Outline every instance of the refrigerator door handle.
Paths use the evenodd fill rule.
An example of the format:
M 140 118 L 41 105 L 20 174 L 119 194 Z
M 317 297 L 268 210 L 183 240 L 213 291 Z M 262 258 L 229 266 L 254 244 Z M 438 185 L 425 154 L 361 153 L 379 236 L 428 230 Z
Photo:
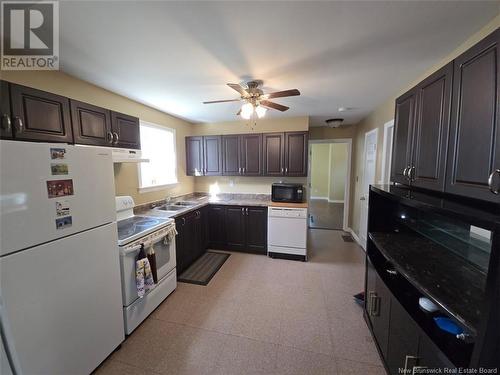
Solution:
M 10 332 L 10 328 L 8 324 L 5 310 L 3 306 L 3 301 L 0 293 L 0 336 L 9 365 L 13 375 L 22 375 L 19 362 L 16 355 L 14 348 L 11 348 L 9 344 L 13 342 L 12 338 L 12 334 Z

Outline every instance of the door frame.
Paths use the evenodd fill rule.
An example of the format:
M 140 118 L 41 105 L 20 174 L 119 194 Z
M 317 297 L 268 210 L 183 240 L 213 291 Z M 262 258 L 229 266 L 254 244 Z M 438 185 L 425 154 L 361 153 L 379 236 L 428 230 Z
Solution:
M 358 236 L 361 247 L 366 251 L 366 244 L 368 233 L 366 235 L 365 241 L 361 240 L 363 239 L 361 232 L 362 208 L 363 202 L 361 199 L 363 196 L 363 192 L 365 176 L 366 172 L 365 168 L 367 139 L 370 134 L 375 133 L 376 145 L 375 158 L 375 162 L 374 166 L 375 170 L 375 175 L 376 177 L 377 159 L 376 161 L 377 156 L 378 144 L 378 127 L 365 132 L 364 139 L 362 167 L 363 168 L 362 173 L 359 199 L 360 197 L 359 221 L 358 226 L 359 224 L 359 231 Z M 366 217 L 367 221 L 368 221 L 368 216 Z M 369 202 L 366 203 L 369 204 Z
M 392 153 L 394 138 L 394 118 L 384 124 L 383 143 L 382 162 L 382 166 L 381 177 L 378 183 L 381 184 L 390 184 L 390 172 L 392 165 Z M 392 141 L 389 145 L 388 140 L 389 132 L 392 130 Z M 388 168 L 389 172 L 387 181 L 385 180 L 385 176 Z M 387 156 L 391 156 L 388 161 L 388 163 L 386 163 Z
M 349 210 L 350 206 L 351 175 L 352 161 L 352 138 L 339 138 L 337 139 L 317 139 L 313 140 L 309 139 L 308 144 L 308 155 L 307 178 L 307 198 L 308 202 L 310 201 L 311 189 L 310 190 L 311 178 L 311 160 L 312 146 L 313 144 L 346 143 L 348 155 L 347 156 L 347 166 L 346 181 L 344 195 L 344 200 L 343 227 L 343 231 L 349 231 L 349 220 L 350 214 Z

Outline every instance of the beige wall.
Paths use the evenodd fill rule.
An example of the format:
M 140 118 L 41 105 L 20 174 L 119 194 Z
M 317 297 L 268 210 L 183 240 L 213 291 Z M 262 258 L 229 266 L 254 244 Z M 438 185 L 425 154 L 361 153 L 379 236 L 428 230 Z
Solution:
M 356 134 L 356 126 L 354 125 L 347 126 L 338 128 L 318 127 L 311 127 L 309 130 L 309 138 L 313 140 L 326 139 L 331 139 L 354 138 Z
M 451 53 L 445 57 L 438 63 L 431 67 L 424 73 L 404 87 L 394 96 L 390 98 L 375 109 L 371 114 L 361 121 L 355 126 L 356 132 L 353 143 L 353 169 L 351 189 L 351 205 L 350 226 L 358 235 L 359 231 L 360 209 L 360 199 L 361 180 L 363 172 L 363 160 L 364 137 L 366 132 L 375 128 L 379 128 L 378 135 L 377 157 L 376 170 L 376 182 L 381 179 L 383 141 L 383 128 L 384 124 L 394 118 L 395 104 L 395 99 L 435 71 L 454 59 L 500 26 L 500 15 L 497 15 L 494 19 L 465 41 Z
M 193 135 L 216 135 L 233 134 L 258 133 L 292 131 L 307 131 L 309 128 L 309 119 L 306 115 L 301 117 L 285 118 L 260 119 L 255 123 L 251 121 L 239 120 L 224 122 L 197 124 L 193 124 Z
M 138 117 L 142 120 L 176 129 L 178 161 L 178 174 L 179 184 L 171 188 L 139 194 L 138 189 L 137 164 L 115 164 L 115 187 L 117 195 L 131 195 L 137 203 L 143 203 L 164 198 L 167 195 L 177 195 L 194 192 L 194 178 L 185 175 L 185 148 L 184 137 L 191 133 L 192 124 L 104 89 L 58 71 L 1 71 L 1 79 L 65 96 Z
M 217 135 L 234 134 L 257 133 L 294 131 L 307 131 L 309 127 L 309 119 L 306 115 L 302 117 L 286 118 L 266 119 L 258 120 L 256 124 L 247 121 L 241 120 L 226 122 L 199 124 L 194 124 L 192 130 L 193 135 Z M 272 183 L 283 181 L 297 183 L 306 184 L 307 178 L 289 177 L 235 177 L 213 176 L 203 176 L 201 177 L 195 177 L 195 191 L 204 192 L 209 192 L 211 188 L 223 193 L 247 193 L 270 194 Z
M 330 144 L 326 143 L 324 144 L 312 144 L 311 149 L 311 160 L 310 164 L 311 168 L 311 190 L 310 195 L 311 197 L 328 199 L 329 195 L 330 181 Z
M 330 146 L 330 174 L 329 197 L 329 201 L 344 201 L 347 171 L 348 143 L 332 143 Z

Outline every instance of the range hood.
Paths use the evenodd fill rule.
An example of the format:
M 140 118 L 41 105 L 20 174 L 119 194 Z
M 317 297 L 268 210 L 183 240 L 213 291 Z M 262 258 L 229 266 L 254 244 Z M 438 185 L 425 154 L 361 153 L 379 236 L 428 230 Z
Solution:
M 117 148 L 112 148 L 112 158 L 114 163 L 132 163 L 149 162 L 149 159 L 143 158 L 141 151 L 142 150 Z

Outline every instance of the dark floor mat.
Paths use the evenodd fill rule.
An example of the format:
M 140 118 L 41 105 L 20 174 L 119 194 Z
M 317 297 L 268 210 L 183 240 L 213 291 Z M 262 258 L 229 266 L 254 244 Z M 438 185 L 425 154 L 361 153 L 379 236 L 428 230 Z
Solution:
M 178 281 L 200 285 L 207 285 L 209 282 L 229 257 L 230 254 L 208 251 L 197 260 L 186 270 L 182 273 L 178 279 Z
M 344 242 L 354 242 L 354 240 L 352 236 L 350 235 L 342 235 L 342 238 Z

